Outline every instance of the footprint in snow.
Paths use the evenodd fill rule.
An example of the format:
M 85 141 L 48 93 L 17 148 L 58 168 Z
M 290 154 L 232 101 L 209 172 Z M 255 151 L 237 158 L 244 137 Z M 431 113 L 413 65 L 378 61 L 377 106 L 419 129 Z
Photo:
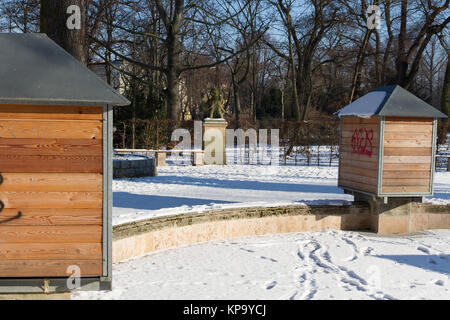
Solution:
M 427 254 L 430 254 L 430 250 L 427 248 L 423 246 L 418 246 L 417 249 L 418 250 L 423 252 Z
M 365 247 L 367 248 L 362 248 L 361 251 L 361 253 L 365 256 L 372 254 L 374 251 L 375 250 L 371 247 Z
M 266 290 L 270 290 L 274 288 L 277 284 L 277 281 L 273 281 L 266 284 Z
M 443 280 L 437 279 L 433 280 L 430 282 L 433 283 L 435 285 L 440 286 L 444 286 L 444 284 L 445 284 Z
M 260 258 L 265 260 L 269 260 L 273 262 L 278 262 L 276 259 L 270 258 L 263 256 L 260 257 Z

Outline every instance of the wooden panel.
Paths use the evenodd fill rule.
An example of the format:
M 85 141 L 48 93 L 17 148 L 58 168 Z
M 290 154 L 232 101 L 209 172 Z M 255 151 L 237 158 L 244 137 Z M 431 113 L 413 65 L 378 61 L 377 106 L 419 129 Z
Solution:
M 391 132 L 385 131 L 384 136 L 385 139 L 390 140 L 408 140 L 412 139 L 425 140 L 431 140 L 432 138 L 432 132 L 417 132 L 417 133 L 413 131 L 405 132 Z M 414 130 L 413 128 L 410 130 Z
M 383 193 L 421 193 L 419 194 L 425 193 L 429 193 L 431 189 L 427 186 L 384 186 L 382 190 Z
M 341 135 L 344 140 L 350 142 L 352 137 L 353 137 L 355 128 L 352 130 L 348 130 L 342 131 Z M 378 141 L 379 137 L 378 132 L 378 128 L 376 132 L 375 130 L 373 133 L 373 141 Z M 350 140 L 347 140 L 348 139 Z
M 102 174 L 92 173 L 2 173 L 3 178 L 3 182 L 0 186 L 0 191 L 64 191 L 87 192 L 101 192 L 103 187 L 103 179 Z
M 366 155 L 356 154 L 358 153 L 345 152 L 341 152 L 341 158 L 343 161 L 347 161 L 347 160 L 351 161 L 364 162 L 373 162 L 377 163 L 378 161 L 378 157 L 377 155 L 373 155 L 370 157 Z
M 0 138 L 0 154 L 15 155 L 54 155 L 77 156 L 102 156 L 103 149 L 102 146 L 102 140 L 84 139 L 29 139 L 7 138 Z
M 88 173 L 101 173 L 103 170 L 103 161 L 102 157 L 90 156 L 30 156 L 4 155 L 0 154 L 0 172 L 65 172 Z
M 431 156 L 384 156 L 384 164 L 395 163 L 401 164 L 404 163 L 414 164 L 419 164 L 424 163 L 431 164 Z
M 0 172 L 3 177 L 3 182 L 0 186 L 0 199 L 6 205 L 0 216 L 0 277 L 55 277 L 68 276 L 67 267 L 73 265 L 79 266 L 83 276 L 101 276 L 103 271 L 103 209 L 103 176 L 102 107 L 24 106 L 7 106 L 0 106 Z
M 374 177 L 369 177 L 356 174 L 352 173 L 347 173 L 346 171 L 343 175 L 343 180 L 367 184 L 368 185 L 375 185 L 377 184 L 377 180 L 376 176 Z
M 383 166 L 384 170 L 389 171 L 430 171 L 431 167 L 430 164 L 397 164 L 391 163 L 393 164 L 386 163 Z
M 4 226 L 0 224 L 0 239 L 2 239 L 2 243 L 101 243 L 102 239 L 102 226 Z
M 339 186 L 374 193 L 377 191 L 377 177 L 379 133 L 379 118 L 375 118 L 367 119 L 354 117 L 342 118 L 341 133 L 340 159 Z M 371 139 L 365 150 L 356 150 L 352 145 L 352 141 L 355 131 L 361 129 L 370 131 Z M 366 131 L 364 131 L 362 138 L 362 145 L 366 145 Z
M 338 185 L 341 187 L 346 187 L 357 190 L 365 191 L 369 192 L 376 193 L 377 190 L 376 185 L 372 185 L 366 184 L 362 182 L 363 179 L 362 178 L 360 182 L 351 181 L 340 179 Z
M 401 179 L 399 178 L 395 178 L 391 179 L 383 178 L 383 186 L 429 186 L 431 180 L 427 179 L 421 179 L 405 178 Z
M 384 144 L 385 148 L 412 148 L 419 147 L 423 148 L 426 147 L 431 148 L 432 144 L 432 143 L 431 139 L 421 139 L 401 140 L 385 139 Z
M 368 124 L 372 123 L 377 124 L 379 123 L 379 119 L 378 117 L 368 118 L 350 117 L 341 117 L 343 124 Z
M 56 119 L 81 120 L 102 120 L 103 116 L 103 107 L 85 107 L 63 106 L 44 106 L 22 105 L 0 105 L 0 119 L 45 119 L 43 120 Z
M 433 119 L 431 118 L 420 118 L 400 117 L 386 117 L 385 120 L 386 123 L 393 123 L 398 124 L 405 123 L 409 124 L 414 123 L 431 124 L 433 123 Z
M 422 123 L 414 124 L 400 124 L 393 123 L 389 124 L 385 124 L 385 131 L 388 132 L 412 132 L 416 133 L 420 132 L 425 133 L 431 133 L 432 131 L 432 126 L 428 124 L 420 124 Z
M 31 139 L 35 138 L 56 139 L 93 139 L 102 140 L 103 135 L 102 126 L 102 122 L 97 120 L 96 121 L 88 120 L 84 121 L 80 120 L 76 121 L 54 120 L 16 120 L 1 120 L 0 125 L 0 138 L 8 138 Z
M 340 151 L 351 153 L 353 153 L 353 146 L 352 148 L 351 144 L 341 144 Z M 372 146 L 372 157 L 377 156 L 378 156 L 378 142 L 377 140 L 377 145 Z
M 417 193 L 421 194 L 430 192 L 430 185 L 432 154 L 432 143 L 433 120 L 429 119 L 405 118 L 387 118 L 385 128 L 385 134 L 383 162 L 383 170 L 382 193 Z
M 374 133 L 379 131 L 379 124 L 343 124 L 342 127 L 342 131 L 350 131 L 353 133 L 356 128 L 363 127 L 367 129 L 368 130 L 372 129 Z
M 20 208 L 21 216 L 18 215 L 18 209 L 4 209 L 0 215 L 0 226 L 52 226 L 89 225 L 101 226 L 103 222 L 103 214 L 102 209 L 69 209 L 65 208 L 63 209 L 59 208 L 55 209 L 38 209 Z
M 5 205 L 5 208 L 15 208 L 20 210 L 22 208 L 68 208 L 81 209 L 102 208 L 103 197 L 101 192 L 25 192 L 18 192 L 0 191 L 0 198 Z
M 58 259 L 62 260 L 75 259 L 102 259 L 102 247 L 101 243 L 60 243 L 56 244 L 52 243 L 32 243 L 20 244 L 12 243 L 4 244 L 0 243 L 0 259 L 23 260 L 27 259 L 32 260 L 40 259 L 51 260 Z
M 430 179 L 430 170 L 426 171 L 390 171 L 384 170 L 383 173 L 383 178 L 392 179 L 403 179 L 407 178 L 416 179 Z
M 422 148 L 418 147 L 419 148 L 384 148 L 384 156 L 409 156 L 413 155 L 418 156 L 428 156 L 431 160 L 432 149 L 427 147 L 426 148 Z
M 364 169 L 356 167 L 352 167 L 344 166 L 346 167 L 341 167 L 340 172 L 342 172 L 343 175 L 352 174 L 365 177 L 369 177 L 376 178 L 377 176 L 377 170 L 375 169 Z
M 367 162 L 359 161 L 345 160 L 341 160 L 340 166 L 342 167 L 340 168 L 347 167 L 351 168 L 368 169 L 377 170 L 377 163 L 375 162 Z
M 102 260 L 0 260 L 0 277 L 67 277 L 71 275 L 67 273 L 69 267 L 75 265 L 79 267 L 81 271 L 81 275 L 84 277 L 95 276 L 102 276 Z

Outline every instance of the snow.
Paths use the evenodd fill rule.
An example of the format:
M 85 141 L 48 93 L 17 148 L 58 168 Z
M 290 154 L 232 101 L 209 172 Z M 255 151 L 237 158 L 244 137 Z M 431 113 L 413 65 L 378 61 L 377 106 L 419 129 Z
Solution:
M 425 203 L 430 203 L 438 205 L 443 205 L 450 204 L 450 172 L 436 172 L 434 180 L 434 196 L 425 199 Z
M 353 197 L 345 194 L 337 185 L 338 167 L 275 166 L 237 165 L 218 166 L 214 165 L 201 167 L 187 166 L 176 166 L 158 167 L 158 176 L 132 179 L 118 179 L 113 182 L 114 195 L 113 200 L 113 224 L 116 225 L 128 222 L 162 216 L 185 213 L 198 213 L 207 210 L 249 207 L 255 207 L 276 206 L 298 204 L 325 204 L 342 205 L 353 201 Z
M 272 299 L 450 299 L 450 230 L 437 230 L 415 235 L 393 236 L 380 236 L 369 234 L 328 230 L 323 232 L 296 233 L 279 235 L 269 235 L 211 242 L 160 251 L 113 265 L 113 292 L 75 292 L 72 299 Z
M 229 165 L 225 166 L 204 166 L 200 167 L 186 166 L 176 166 L 158 167 L 158 177 L 152 177 L 129 179 L 118 179 L 113 182 L 114 197 L 113 220 L 113 225 L 161 216 L 189 213 L 198 213 L 210 210 L 249 207 L 262 207 L 288 205 L 314 205 L 325 204 L 340 205 L 347 204 L 353 201 L 353 196 L 344 194 L 343 190 L 337 187 L 338 168 L 334 166 L 273 166 L 251 165 Z M 426 198 L 426 202 L 436 204 L 450 204 L 450 172 L 437 172 L 435 179 L 435 197 Z
M 144 160 L 149 158 L 145 156 L 144 156 L 129 154 L 114 154 L 113 160 L 130 160 L 128 161 L 137 160 Z
M 364 118 L 369 118 L 376 114 L 376 113 L 383 102 L 386 96 L 386 91 L 375 91 L 367 94 L 337 112 L 339 117 L 344 116 L 356 116 Z

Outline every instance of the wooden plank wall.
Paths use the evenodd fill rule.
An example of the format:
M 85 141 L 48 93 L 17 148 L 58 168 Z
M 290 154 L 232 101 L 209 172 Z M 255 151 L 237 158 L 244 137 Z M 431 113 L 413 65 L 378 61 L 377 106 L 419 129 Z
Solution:
M 100 276 L 102 272 L 102 188 L 103 184 L 102 107 L 34 106 L 1 105 L 0 110 L 0 173 L 3 177 L 3 182 L 0 186 L 0 199 L 6 207 L 0 213 L 0 277 L 68 277 L 67 268 L 72 265 L 78 265 L 81 269 L 81 276 Z
M 427 118 L 401 118 L 387 117 L 385 121 L 384 146 L 383 162 L 382 193 L 427 193 L 431 192 L 430 184 L 432 165 L 432 148 L 433 126 L 433 119 Z
M 354 117 L 343 117 L 341 120 L 341 144 L 339 170 L 339 176 L 338 185 L 343 188 L 347 187 L 355 190 L 359 190 L 373 193 L 377 193 L 377 170 L 379 149 L 378 145 L 379 139 L 379 118 L 369 118 L 369 119 Z M 355 147 L 355 138 L 363 138 L 360 144 L 361 148 Z M 366 142 L 366 132 L 368 132 L 370 140 Z

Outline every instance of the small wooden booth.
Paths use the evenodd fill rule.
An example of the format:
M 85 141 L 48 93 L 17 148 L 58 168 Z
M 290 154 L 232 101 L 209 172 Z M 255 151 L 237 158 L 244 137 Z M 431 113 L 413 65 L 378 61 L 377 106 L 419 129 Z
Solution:
M 66 291 L 77 285 L 77 278 L 82 289 L 90 290 L 109 289 L 111 285 L 112 254 L 112 146 L 113 106 L 128 105 L 128 101 L 44 34 L 0 34 L 0 277 L 0 293 L 47 292 Z
M 433 195 L 433 181 L 435 165 L 437 119 L 448 117 L 438 110 L 399 86 L 388 86 L 376 89 L 336 113 L 340 118 L 340 154 L 338 186 L 355 195 L 366 194 L 381 198 L 386 202 L 388 198 L 405 197 L 417 198 Z

